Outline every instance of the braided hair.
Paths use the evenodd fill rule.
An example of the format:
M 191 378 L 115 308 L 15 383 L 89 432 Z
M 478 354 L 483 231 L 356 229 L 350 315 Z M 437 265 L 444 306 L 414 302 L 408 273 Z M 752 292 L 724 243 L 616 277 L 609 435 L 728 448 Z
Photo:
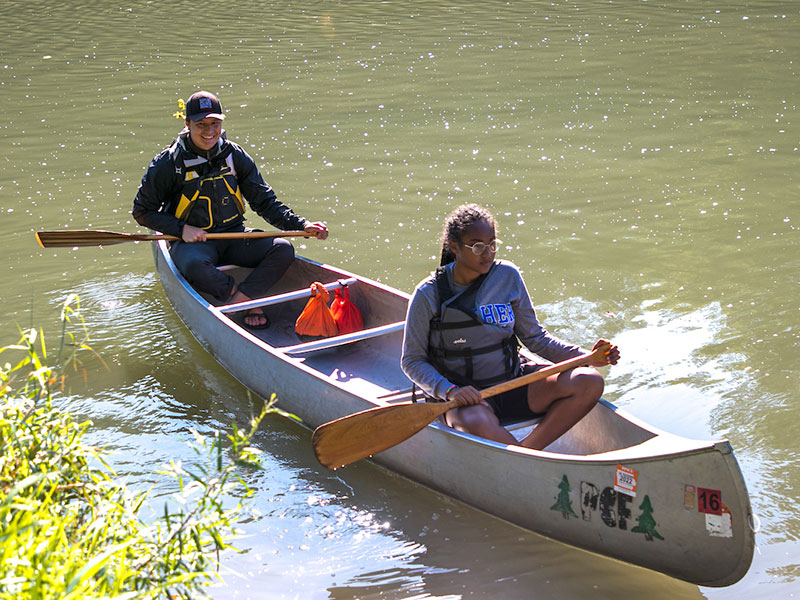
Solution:
M 476 204 L 465 204 L 456 208 L 447 218 L 445 222 L 442 237 L 442 250 L 440 267 L 455 261 L 455 256 L 449 246 L 450 242 L 461 242 L 461 237 L 468 228 L 478 222 L 483 221 L 490 225 L 496 232 L 497 226 L 494 216 L 487 210 Z

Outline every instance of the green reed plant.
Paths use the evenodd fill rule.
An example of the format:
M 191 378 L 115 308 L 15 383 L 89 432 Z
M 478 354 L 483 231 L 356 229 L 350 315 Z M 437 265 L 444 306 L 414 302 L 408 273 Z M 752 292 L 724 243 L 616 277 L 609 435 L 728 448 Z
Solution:
M 100 451 L 81 441 L 91 422 L 76 422 L 68 412 L 55 407 L 51 389 L 64 385 L 64 368 L 82 369 L 81 353 L 91 351 L 76 296 L 69 296 L 62 311 L 62 338 L 55 367 L 47 366 L 43 332 L 34 330 L 22 331 L 19 343 L 0 349 L 0 599 L 185 598 L 206 597 L 206 588 L 219 578 L 220 552 L 232 549 L 237 520 L 243 516 L 245 498 L 252 493 L 240 475 L 245 469 L 258 469 L 257 451 L 249 443 L 266 413 L 275 412 L 274 397 L 244 431 L 234 426 L 230 434 L 205 437 L 195 431 L 192 444 L 197 456 L 197 465 L 189 468 L 174 460 L 161 471 L 173 479 L 176 490 L 161 512 L 148 507 L 149 492 L 132 492 L 104 462 Z M 142 518 L 145 508 L 159 517 Z

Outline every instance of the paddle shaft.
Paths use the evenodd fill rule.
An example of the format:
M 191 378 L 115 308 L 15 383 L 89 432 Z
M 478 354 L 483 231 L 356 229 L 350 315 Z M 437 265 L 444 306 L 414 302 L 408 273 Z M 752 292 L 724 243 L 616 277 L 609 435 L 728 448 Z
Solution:
M 178 237 L 159 234 L 137 234 L 121 233 L 99 230 L 58 230 L 54 231 L 42 231 L 35 234 L 37 241 L 41 247 L 79 247 L 109 245 L 127 242 L 168 240 L 172 241 L 182 239 Z M 226 239 L 284 237 L 314 237 L 316 234 L 303 231 L 280 231 L 274 232 L 252 231 L 236 232 L 206 233 L 207 239 Z
M 390 448 L 406 440 L 448 411 L 463 405 L 458 399 L 444 402 L 401 403 L 373 408 L 346 416 L 319 426 L 313 433 L 312 442 L 317 459 L 324 466 L 335 469 Z M 537 371 L 482 390 L 481 397 L 486 398 L 601 359 L 610 352 L 611 344 L 603 344 L 591 352 L 541 369 Z
M 607 355 L 611 348 L 611 344 L 603 344 L 589 353 L 548 366 L 534 372 L 484 389 L 480 392 L 483 399 L 547 378 L 551 375 L 563 372 L 567 370 L 588 364 Z

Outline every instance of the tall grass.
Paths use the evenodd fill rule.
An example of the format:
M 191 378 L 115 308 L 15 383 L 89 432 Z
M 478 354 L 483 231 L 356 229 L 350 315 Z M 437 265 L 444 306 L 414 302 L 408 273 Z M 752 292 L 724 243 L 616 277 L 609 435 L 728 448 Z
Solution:
M 271 401 L 244 431 L 234 426 L 230 434 L 205 437 L 195 433 L 192 446 L 197 454 L 197 465 L 190 468 L 174 461 L 162 469 L 175 481 L 174 502 L 167 502 L 158 517 L 146 520 L 141 516 L 149 500 L 147 492 L 132 493 L 104 462 L 100 452 L 81 441 L 91 423 L 76 423 L 70 413 L 55 407 L 52 394 L 64 381 L 67 366 L 71 373 L 82 370 L 82 357 L 91 352 L 76 296 L 69 296 L 62 309 L 62 340 L 53 367 L 46 365 L 47 351 L 41 330 L 20 331 L 20 342 L 0 349 L 0 377 L 0 599 L 181 598 L 205 597 L 208 588 L 219 576 L 220 551 L 229 550 L 249 491 L 241 475 L 248 469 L 258 469 L 257 451 L 248 444 L 264 415 L 275 410 Z

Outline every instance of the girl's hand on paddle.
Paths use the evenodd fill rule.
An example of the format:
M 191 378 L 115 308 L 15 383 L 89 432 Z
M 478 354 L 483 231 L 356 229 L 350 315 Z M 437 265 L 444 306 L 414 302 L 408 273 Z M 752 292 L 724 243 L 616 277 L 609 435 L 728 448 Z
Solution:
M 451 390 L 447 395 L 446 400 L 457 400 L 460 406 L 464 406 L 475 405 L 481 403 L 482 399 L 480 392 L 475 387 L 469 386 L 457 387 Z
M 597 367 L 617 364 L 620 357 L 620 353 L 618 347 L 607 340 L 602 338 L 597 341 L 593 347 L 593 350 L 605 344 L 610 344 L 610 348 L 602 360 L 600 361 L 589 363 L 593 366 Z
M 185 223 L 182 230 L 181 237 L 183 241 L 188 243 L 197 242 L 203 242 L 207 240 L 206 232 L 202 229 L 186 224 Z
M 315 222 L 305 226 L 304 231 L 311 234 L 313 234 L 318 240 L 323 240 L 327 239 L 329 233 L 325 224 L 320 222 Z

